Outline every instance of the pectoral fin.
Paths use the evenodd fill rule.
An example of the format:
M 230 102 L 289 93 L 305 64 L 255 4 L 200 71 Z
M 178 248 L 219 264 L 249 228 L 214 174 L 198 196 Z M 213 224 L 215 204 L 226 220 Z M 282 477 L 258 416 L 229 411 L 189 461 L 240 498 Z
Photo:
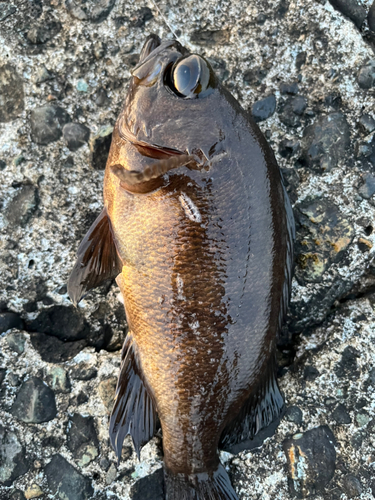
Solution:
M 90 228 L 80 245 L 77 252 L 77 260 L 68 280 L 68 295 L 76 306 L 78 303 L 88 291 L 100 285 L 106 280 L 115 278 L 122 271 L 122 263 L 117 253 L 110 221 L 105 207 L 99 216 Z

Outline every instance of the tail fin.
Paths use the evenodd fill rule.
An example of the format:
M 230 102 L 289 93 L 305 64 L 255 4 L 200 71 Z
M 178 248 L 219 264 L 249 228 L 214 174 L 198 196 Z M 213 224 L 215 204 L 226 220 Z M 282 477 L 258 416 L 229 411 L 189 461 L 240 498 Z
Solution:
M 174 474 L 164 469 L 166 500 L 239 500 L 231 484 L 229 477 L 222 464 L 219 464 L 218 469 L 212 473 L 184 474 Z

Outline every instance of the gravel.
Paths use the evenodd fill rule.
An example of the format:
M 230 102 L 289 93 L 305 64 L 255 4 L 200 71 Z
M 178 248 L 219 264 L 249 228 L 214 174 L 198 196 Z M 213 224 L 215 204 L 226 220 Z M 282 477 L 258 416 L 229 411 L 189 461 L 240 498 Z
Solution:
M 139 462 L 127 437 L 119 466 L 108 440 L 108 423 L 127 325 L 119 289 L 110 281 L 85 297 L 77 310 L 72 307 L 65 286 L 80 241 L 101 210 L 104 169 L 115 121 L 122 106 L 129 79 L 146 35 L 152 32 L 171 39 L 171 27 L 184 45 L 207 58 L 224 84 L 257 121 L 276 154 L 294 208 L 297 227 L 295 272 L 289 315 L 278 342 L 279 382 L 286 401 L 286 413 L 275 430 L 248 450 L 221 455 L 240 500 L 282 500 L 308 495 L 316 500 L 372 499 L 375 495 L 375 332 L 374 328 L 375 286 L 375 149 L 374 2 L 370 0 L 331 1 L 279 0 L 185 2 L 174 0 L 148 2 L 61 0 L 0 2 L 0 419 L 0 499 L 130 500 L 163 499 L 161 436 L 157 436 L 143 448 Z

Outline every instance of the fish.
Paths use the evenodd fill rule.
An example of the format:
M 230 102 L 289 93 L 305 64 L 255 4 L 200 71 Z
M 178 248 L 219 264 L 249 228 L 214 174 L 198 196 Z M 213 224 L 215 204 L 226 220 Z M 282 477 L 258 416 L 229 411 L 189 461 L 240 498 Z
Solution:
M 204 57 L 190 52 L 176 40 L 162 40 L 152 33 L 146 40 L 132 74 L 124 105 L 115 125 L 104 178 L 104 208 L 78 247 L 77 260 L 68 281 L 68 294 L 75 305 L 92 289 L 109 279 L 115 279 L 122 293 L 129 330 L 123 345 L 121 365 L 109 427 L 110 439 L 119 460 L 125 436 L 130 434 L 137 454 L 161 427 L 162 436 L 165 494 L 166 500 L 234 500 L 238 498 L 225 468 L 220 461 L 219 452 L 250 439 L 280 416 L 284 403 L 276 378 L 276 341 L 289 303 L 293 266 L 293 244 L 295 236 L 293 213 L 274 154 L 254 120 L 219 81 L 210 64 Z

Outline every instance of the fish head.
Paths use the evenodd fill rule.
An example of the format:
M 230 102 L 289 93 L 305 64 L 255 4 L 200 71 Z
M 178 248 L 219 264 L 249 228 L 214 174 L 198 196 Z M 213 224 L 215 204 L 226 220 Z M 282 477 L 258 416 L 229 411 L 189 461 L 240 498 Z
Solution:
M 225 140 L 225 129 L 228 121 L 226 92 L 220 84 L 209 62 L 200 55 L 191 53 L 176 40 L 161 40 L 155 35 L 150 35 L 146 41 L 141 52 L 139 62 L 133 70 L 129 91 L 118 121 L 118 131 L 120 136 L 139 147 L 145 146 L 144 154 L 151 156 L 157 151 L 173 154 L 195 154 L 203 161 L 207 160 L 219 151 L 217 145 Z

